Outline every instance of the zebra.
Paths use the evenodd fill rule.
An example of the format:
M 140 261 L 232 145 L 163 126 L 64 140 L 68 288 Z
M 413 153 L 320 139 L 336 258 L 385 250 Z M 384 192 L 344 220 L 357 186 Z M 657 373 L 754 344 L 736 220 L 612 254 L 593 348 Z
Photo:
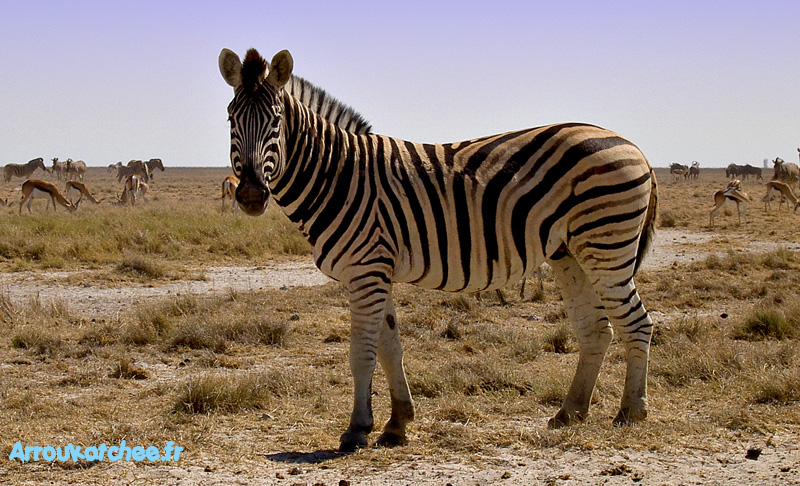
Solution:
M 84 161 L 80 160 L 74 161 L 70 158 L 68 158 L 65 163 L 65 175 L 67 180 L 71 180 L 78 179 L 82 181 L 86 170 L 86 165 Z
M 67 163 L 59 161 L 58 157 L 52 158 L 52 165 L 51 172 L 55 173 L 59 182 L 62 178 L 66 179 L 66 171 Z
M 163 163 L 160 158 L 153 158 L 144 163 L 147 168 L 147 172 L 151 180 L 153 179 L 153 171 L 156 169 L 160 169 L 163 173 L 164 169 Z
M 31 160 L 25 164 L 18 164 L 10 163 L 5 165 L 4 170 L 4 182 L 10 182 L 12 177 L 29 178 L 34 171 L 39 168 L 48 173 L 52 171 L 45 166 L 43 158 L 39 157 Z
M 117 176 L 118 182 L 122 182 L 123 178 L 127 180 L 131 175 L 136 175 L 146 182 L 150 180 L 150 172 L 146 164 L 140 160 L 130 160 L 127 165 L 122 165 L 120 161 L 117 170 Z
M 254 48 L 247 52 L 243 63 L 234 52 L 223 48 L 218 60 L 222 77 L 235 91 L 228 108 L 231 142 L 230 156 L 234 174 L 241 179 L 235 196 L 243 212 L 253 216 L 262 215 L 272 197 L 312 244 L 315 263 L 322 272 L 345 285 L 349 294 L 351 319 L 350 366 L 354 381 L 353 406 L 349 426 L 341 437 L 339 451 L 350 452 L 367 445 L 367 436 L 373 428 L 372 379 L 377 359 L 386 373 L 391 399 L 391 415 L 375 444 L 391 446 L 406 444 L 406 426 L 414 417 L 414 408 L 405 373 L 392 287 L 395 282 L 454 292 L 475 292 L 502 288 L 525 277 L 546 261 L 553 270 L 578 339 L 580 354 L 575 377 L 559 411 L 547 424 L 556 428 L 585 420 L 601 364 L 616 327 L 626 348 L 627 371 L 620 409 L 613 421 L 615 425 L 631 424 L 647 418 L 646 381 L 652 321 L 638 295 L 633 279 L 654 233 L 658 186 L 649 162 L 635 145 L 613 132 L 592 125 L 573 123 L 551 125 L 449 144 L 419 144 L 376 134 L 356 135 L 328 121 L 286 91 L 294 64 L 289 51 L 278 52 L 269 65 Z
M 773 161 L 774 169 L 772 180 L 779 180 L 788 184 L 791 186 L 795 185 L 800 179 L 800 170 L 797 164 L 791 163 L 786 163 L 782 158 L 777 158 Z

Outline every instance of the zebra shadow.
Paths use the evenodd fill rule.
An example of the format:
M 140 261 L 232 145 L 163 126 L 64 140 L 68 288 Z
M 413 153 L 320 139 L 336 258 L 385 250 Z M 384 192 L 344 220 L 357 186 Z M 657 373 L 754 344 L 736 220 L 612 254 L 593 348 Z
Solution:
M 332 460 L 344 457 L 349 454 L 341 453 L 334 450 L 318 450 L 318 451 L 303 453 L 305 452 L 291 452 L 268 454 L 264 456 L 269 460 L 275 462 L 294 464 L 320 464 Z

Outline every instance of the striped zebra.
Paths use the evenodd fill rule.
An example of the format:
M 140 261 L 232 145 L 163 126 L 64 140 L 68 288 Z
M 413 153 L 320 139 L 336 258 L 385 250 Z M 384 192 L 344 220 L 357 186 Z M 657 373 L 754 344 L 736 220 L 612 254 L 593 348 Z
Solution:
M 153 179 L 153 172 L 156 168 L 163 172 L 165 170 L 161 158 L 154 158 L 143 163 L 147 166 L 147 171 L 151 180 Z
M 228 108 L 231 138 L 231 164 L 240 181 L 235 197 L 248 215 L 262 215 L 272 197 L 312 244 L 315 263 L 323 273 L 343 283 L 348 288 L 351 314 L 350 365 L 354 380 L 354 403 L 349 426 L 340 439 L 340 450 L 346 452 L 365 446 L 373 425 L 371 401 L 372 378 L 377 359 L 386 373 L 391 399 L 391 416 L 376 443 L 384 447 L 406 443 L 406 425 L 415 417 L 404 369 L 392 288 L 394 281 L 448 291 L 475 292 L 501 288 L 524 278 L 545 261 L 552 267 L 578 340 L 580 355 L 574 380 L 558 413 L 548 423 L 555 428 L 585 420 L 603 358 L 612 338 L 612 323 L 619 333 L 626 349 L 627 370 L 621 406 L 613 424 L 630 424 L 646 418 L 646 379 L 652 322 L 639 297 L 633 279 L 653 235 L 657 200 L 656 179 L 648 162 L 636 146 L 613 132 L 585 124 L 560 124 L 513 132 L 452 144 L 418 144 L 375 134 L 356 135 L 333 124 L 286 91 L 294 64 L 288 50 L 277 53 L 269 66 L 254 48 L 248 51 L 243 63 L 233 51 L 223 49 L 218 63 L 224 80 L 235 90 Z
M 14 177 L 29 178 L 38 167 L 45 172 L 50 172 L 50 169 L 47 168 L 44 163 L 43 158 L 39 157 L 31 160 L 25 164 L 18 164 L 10 163 L 5 165 L 4 170 L 4 182 L 9 182 Z
M 131 160 L 125 165 L 119 164 L 117 167 L 117 176 L 118 182 L 122 182 L 123 179 L 127 180 L 132 175 L 136 175 L 146 182 L 150 180 L 150 172 L 147 166 L 147 164 L 140 160 Z

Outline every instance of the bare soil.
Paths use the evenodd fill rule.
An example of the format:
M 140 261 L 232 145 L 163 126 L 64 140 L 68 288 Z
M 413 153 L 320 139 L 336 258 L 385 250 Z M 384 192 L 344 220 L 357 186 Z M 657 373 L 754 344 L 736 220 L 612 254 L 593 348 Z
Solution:
M 411 445 L 382 453 L 363 451 L 348 456 L 312 446 L 296 448 L 264 447 L 257 443 L 241 443 L 242 455 L 236 461 L 219 461 L 212 447 L 195 449 L 191 457 L 176 464 L 117 462 L 107 461 L 70 470 L 47 462 L 8 466 L 7 457 L 0 457 L 0 484 L 70 484 L 277 485 L 475 485 L 510 484 L 575 485 L 591 484 L 714 485 L 800 484 L 800 426 L 783 424 L 777 430 L 765 435 L 724 431 L 725 438 L 711 433 L 696 449 L 686 444 L 651 449 L 605 446 L 579 448 L 549 447 L 521 450 L 499 446 L 494 450 L 475 453 L 460 451 L 430 456 L 427 449 Z M 290 259 L 270 265 L 199 266 L 185 270 L 186 279 L 105 285 L 92 274 L 102 270 L 0 272 L 0 291 L 20 306 L 33 296 L 65 302 L 85 319 L 104 319 L 174 294 L 222 294 L 239 291 L 324 285 L 330 281 L 307 260 Z M 753 207 L 743 225 L 735 224 L 736 212 L 720 212 L 716 229 L 707 228 L 709 190 L 722 184 L 719 178 L 702 179 L 698 184 L 672 182 L 661 172 L 662 209 L 672 213 L 678 224 L 660 230 L 642 269 L 648 272 L 663 272 L 706 258 L 709 254 L 749 253 L 781 248 L 800 250 L 795 230 L 787 225 L 764 226 L 759 223 L 760 208 Z M 499 429 L 535 435 L 546 429 L 546 415 L 541 420 L 525 423 L 482 425 L 487 429 Z M 207 435 L 234 441 L 240 432 L 225 429 L 223 425 L 209 425 Z M 0 379 L 17 371 L 24 358 L 17 356 L 0 363 Z M 170 367 L 169 380 L 181 378 L 180 370 L 171 363 L 146 363 L 153 370 Z M 132 400 L 154 400 L 149 394 L 126 391 Z M 657 326 L 674 316 L 654 312 Z M 270 418 L 264 413 L 262 422 L 255 418 L 251 428 L 270 428 L 262 423 Z M 433 420 L 422 413 L 415 424 Z M 330 424 L 330 434 L 337 434 L 340 424 Z M 0 449 L 8 454 L 11 444 L 2 443 Z M 297 417 L 298 422 L 315 417 Z M 695 198 L 695 204 L 682 203 Z M 766 218 L 777 218 L 775 211 Z

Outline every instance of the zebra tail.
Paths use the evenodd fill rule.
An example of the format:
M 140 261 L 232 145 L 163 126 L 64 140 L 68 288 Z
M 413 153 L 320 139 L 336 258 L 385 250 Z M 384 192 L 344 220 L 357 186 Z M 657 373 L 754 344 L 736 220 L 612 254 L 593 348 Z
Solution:
M 651 193 L 642 233 L 639 240 L 636 261 L 634 267 L 634 275 L 636 274 L 644 258 L 652 243 L 655 233 L 655 228 L 657 216 L 658 197 L 657 184 L 654 171 L 651 167 L 650 171 L 651 181 Z

